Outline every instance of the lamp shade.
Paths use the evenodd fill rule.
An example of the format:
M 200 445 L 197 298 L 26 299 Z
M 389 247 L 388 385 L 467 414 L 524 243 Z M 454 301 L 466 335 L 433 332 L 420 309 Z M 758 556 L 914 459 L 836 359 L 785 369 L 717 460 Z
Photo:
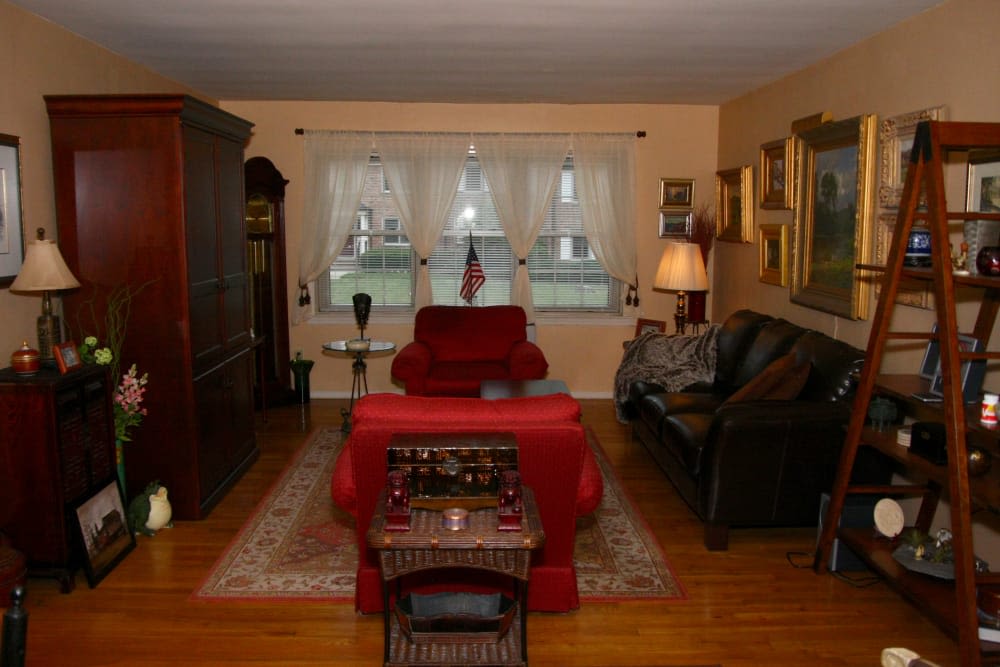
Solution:
M 27 246 L 25 259 L 17 276 L 10 286 L 10 290 L 16 292 L 54 291 L 79 287 L 80 284 L 70 271 L 59 251 L 58 247 L 54 241 L 42 239 L 30 242 Z
M 653 284 L 654 288 L 675 291 L 703 291 L 708 289 L 708 279 L 699 244 L 670 242 L 664 251 Z

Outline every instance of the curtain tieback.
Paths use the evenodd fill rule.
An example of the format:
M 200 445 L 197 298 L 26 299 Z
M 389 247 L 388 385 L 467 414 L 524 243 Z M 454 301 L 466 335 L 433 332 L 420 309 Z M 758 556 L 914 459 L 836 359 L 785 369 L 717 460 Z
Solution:
M 420 258 L 419 263 L 422 266 L 426 266 L 428 262 L 429 261 L 425 258 Z
M 522 266 L 526 265 L 526 259 L 520 259 L 519 257 L 518 261 L 518 265 Z

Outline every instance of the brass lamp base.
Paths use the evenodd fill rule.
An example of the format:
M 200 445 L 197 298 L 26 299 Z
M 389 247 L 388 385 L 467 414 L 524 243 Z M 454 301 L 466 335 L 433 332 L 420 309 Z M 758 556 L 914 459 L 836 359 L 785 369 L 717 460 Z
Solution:
M 686 313 L 686 291 L 679 291 L 677 294 L 677 305 L 674 317 L 675 321 L 675 329 L 677 334 L 684 334 L 685 332 L 687 318 Z
M 45 313 L 43 308 L 43 314 L 38 317 L 36 322 L 38 341 L 38 348 L 40 355 L 40 360 L 44 363 L 48 361 L 54 362 L 54 347 L 62 342 L 61 337 L 61 324 L 59 316 L 50 313 Z M 46 293 L 46 300 L 49 294 Z

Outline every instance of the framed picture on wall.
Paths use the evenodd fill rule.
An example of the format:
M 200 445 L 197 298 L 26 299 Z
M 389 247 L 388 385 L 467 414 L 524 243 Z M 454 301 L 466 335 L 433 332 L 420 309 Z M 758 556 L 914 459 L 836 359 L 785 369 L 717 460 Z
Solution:
M 967 210 L 975 212 L 986 212 L 995 213 L 1000 212 L 1000 153 L 992 152 L 971 154 L 969 158 L 968 169 Z
M 887 118 L 880 123 L 879 134 L 880 149 L 879 188 L 878 194 L 880 206 L 884 208 L 897 208 L 900 200 L 917 124 L 925 120 L 943 120 L 944 107 L 934 107 Z
M 783 224 L 768 224 L 760 224 L 760 241 L 759 278 L 760 282 L 784 287 L 788 285 L 788 269 L 787 252 L 788 226 Z
M 716 175 L 717 238 L 722 241 L 750 243 L 753 241 L 753 170 L 750 164 L 741 167 L 719 171 Z
M 686 241 L 690 238 L 693 213 L 690 211 L 661 210 L 659 214 L 659 237 L 679 239 Z
M 793 163 L 794 149 L 793 139 L 789 137 L 762 144 L 760 148 L 760 208 L 765 209 L 791 209 L 794 190 L 789 177 L 793 175 L 792 167 Z
M 659 208 L 691 208 L 693 204 L 694 179 L 660 178 L 660 187 Z
M 12 283 L 20 270 L 24 255 L 22 230 L 20 188 L 19 137 L 0 133 L 0 286 L 6 286 Z
M 876 119 L 874 115 L 864 115 L 842 121 L 826 123 L 800 135 L 800 153 L 796 183 L 791 301 L 797 304 L 856 320 L 867 317 L 869 291 L 868 282 L 860 280 L 855 265 L 867 263 L 874 215 L 873 206 Z

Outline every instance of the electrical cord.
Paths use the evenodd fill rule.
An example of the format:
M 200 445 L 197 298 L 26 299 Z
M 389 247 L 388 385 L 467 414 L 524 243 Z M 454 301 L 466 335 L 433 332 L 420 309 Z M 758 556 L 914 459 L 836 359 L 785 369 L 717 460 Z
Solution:
M 830 573 L 833 577 L 850 585 L 856 588 L 865 588 L 876 584 L 882 582 L 881 576 L 873 575 L 867 575 L 855 577 L 847 575 L 839 571 L 832 571 L 831 569 Z M 790 551 L 786 553 L 786 559 L 793 568 L 799 569 L 812 568 L 812 563 L 813 555 L 807 552 L 797 551 Z M 809 559 L 808 563 L 796 562 L 796 558 L 805 558 Z

